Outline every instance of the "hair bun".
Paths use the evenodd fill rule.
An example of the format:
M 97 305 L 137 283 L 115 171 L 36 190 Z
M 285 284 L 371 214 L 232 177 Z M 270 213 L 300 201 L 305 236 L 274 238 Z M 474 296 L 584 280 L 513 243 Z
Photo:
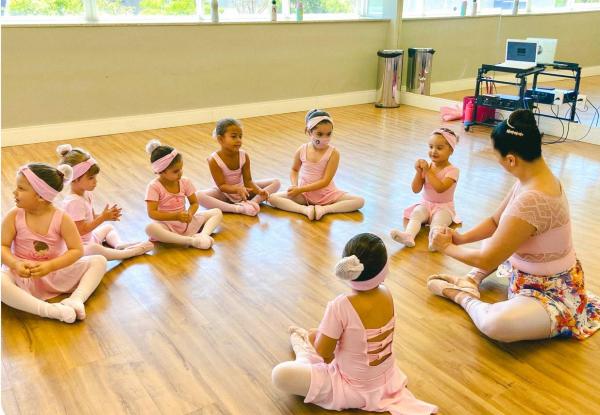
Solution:
M 57 145 L 56 151 L 58 155 L 63 157 L 73 149 L 71 145 L 69 144 L 62 144 L 58 146 Z
M 63 176 L 63 183 L 66 183 L 70 182 L 73 176 L 73 171 L 72 167 L 66 164 L 62 164 L 57 167 L 57 169 Z
M 364 269 L 364 265 L 360 261 L 356 255 L 351 256 L 342 258 L 335 266 L 335 273 L 338 278 L 345 280 L 354 280 L 360 276 Z
M 152 154 L 153 151 L 161 145 L 160 141 L 157 139 L 151 139 L 146 145 L 146 152 L 150 154 Z

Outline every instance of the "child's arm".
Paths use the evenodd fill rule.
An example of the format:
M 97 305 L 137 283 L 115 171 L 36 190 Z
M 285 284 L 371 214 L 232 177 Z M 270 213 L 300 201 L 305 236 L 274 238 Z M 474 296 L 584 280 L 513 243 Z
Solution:
M 192 193 L 187 197 L 190 205 L 187 211 L 190 217 L 190 221 L 195 214 L 199 207 L 199 205 L 196 194 Z
M 422 162 L 427 163 L 423 160 L 420 159 L 415 162 L 415 166 L 414 166 L 416 171 L 411 186 L 412 191 L 415 193 L 420 193 L 423 187 L 424 183 L 423 170 L 422 166 Z
M 35 265 L 30 268 L 31 278 L 40 278 L 54 271 L 67 267 L 71 265 L 81 258 L 84 253 L 81 238 L 73 220 L 66 214 L 62 216 L 61 229 L 61 235 L 65 242 L 67 247 L 67 251 L 61 255 L 53 259 L 36 263 Z
M 225 178 L 221 169 L 217 163 L 213 158 L 210 158 L 208 162 L 210 171 L 214 181 L 217 186 L 221 192 L 231 194 L 239 194 L 242 199 L 246 200 L 249 195 L 247 190 L 246 190 L 245 186 L 225 184 Z
M 298 185 L 298 181 L 299 171 L 301 167 L 302 161 L 301 163 L 300 154 L 301 148 L 296 151 L 296 152 L 294 156 L 293 164 L 290 173 L 290 181 L 293 187 L 297 187 Z
M 338 341 L 337 339 L 333 339 L 321 333 L 315 329 L 311 329 L 309 332 L 309 339 L 315 348 L 317 352 L 323 359 L 326 363 L 330 363 L 334 358 L 334 352 Z
M 14 208 L 8 212 L 2 222 L 1 236 L 2 238 L 2 250 L 1 263 L 16 271 L 20 277 L 25 278 L 31 277 L 29 268 L 35 264 L 31 261 L 24 261 L 14 256 L 11 250 L 12 243 L 16 235 L 15 220 L 17 210 Z
M 146 201 L 147 205 L 147 212 L 149 217 L 154 220 L 159 221 L 178 221 L 187 223 L 188 211 L 174 212 L 163 212 L 158 210 L 158 201 Z
M 95 229 L 99 226 L 106 221 L 119 221 L 121 214 L 121 210 L 116 204 L 111 207 L 107 203 L 101 214 L 96 215 L 94 212 L 94 219 L 88 222 L 83 220 L 74 222 L 80 235 L 85 235 Z
M 323 178 L 312 183 L 298 188 L 301 193 L 309 192 L 323 188 L 330 184 L 334 177 L 338 167 L 340 158 L 339 153 L 336 149 L 332 153 L 327 165 Z
M 451 177 L 446 176 L 442 180 L 438 179 L 435 173 L 429 167 L 425 172 L 428 181 L 437 193 L 442 193 L 449 189 L 456 181 L 456 179 Z
M 254 195 L 267 196 L 267 192 L 262 189 L 255 184 L 252 179 L 251 173 L 250 162 L 250 158 L 246 153 L 246 161 L 242 169 L 242 173 L 244 182 L 244 186 L 245 186 L 247 190 L 251 190 Z

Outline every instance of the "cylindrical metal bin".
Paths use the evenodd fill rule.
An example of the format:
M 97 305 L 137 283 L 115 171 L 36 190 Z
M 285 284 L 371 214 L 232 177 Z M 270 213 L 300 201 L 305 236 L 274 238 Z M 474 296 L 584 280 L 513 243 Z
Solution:
M 432 61 L 435 50 L 431 48 L 408 48 L 408 55 L 407 82 L 407 92 L 425 95 L 430 95 L 431 74 L 432 66 Z
M 400 95 L 402 83 L 403 50 L 380 50 L 377 52 L 378 58 L 378 72 L 376 96 L 375 107 L 389 108 L 398 107 L 400 104 Z

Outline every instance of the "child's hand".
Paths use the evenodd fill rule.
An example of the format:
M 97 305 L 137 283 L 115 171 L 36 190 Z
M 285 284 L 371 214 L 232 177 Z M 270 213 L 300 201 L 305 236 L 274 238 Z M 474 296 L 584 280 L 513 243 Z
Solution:
M 111 207 L 107 204 L 103 210 L 101 214 L 102 217 L 104 221 L 118 221 L 120 220 L 121 212 L 121 208 L 119 208 L 116 204 Z
M 430 166 L 426 160 L 420 159 L 418 161 L 420 168 L 423 172 L 427 172 L 428 171 Z
M 287 196 L 292 198 L 302 194 L 302 191 L 296 186 L 290 186 L 287 191 Z
M 241 185 L 236 188 L 236 193 L 240 196 L 243 201 L 247 200 L 249 196 L 249 192 L 247 188 L 243 185 Z
M 184 223 L 190 223 L 192 218 L 192 215 L 187 211 L 183 211 L 178 213 L 177 220 Z
M 261 188 L 259 188 L 258 193 L 259 196 L 263 197 L 268 199 L 269 195 L 269 193 L 265 190 Z
M 54 270 L 52 266 L 49 261 L 42 261 L 44 262 L 39 262 L 34 264 L 30 269 L 30 274 L 32 278 L 39 278 L 44 276 L 48 274 Z
M 30 278 L 31 276 L 31 268 L 34 264 L 34 263 L 22 261 L 17 261 L 15 270 L 20 277 L 25 278 Z
M 415 170 L 422 173 L 421 164 L 422 159 L 421 161 L 420 159 L 416 161 L 414 166 Z

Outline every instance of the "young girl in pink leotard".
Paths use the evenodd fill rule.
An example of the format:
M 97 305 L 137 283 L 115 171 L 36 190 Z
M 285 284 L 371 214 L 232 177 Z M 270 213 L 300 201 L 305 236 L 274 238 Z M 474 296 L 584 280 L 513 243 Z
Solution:
M 364 206 L 364 198 L 357 196 L 351 195 L 337 188 L 333 180 L 339 164 L 340 154 L 330 143 L 333 130 L 333 121 L 330 115 L 324 111 L 315 109 L 308 112 L 305 118 L 306 126 L 305 131 L 312 141 L 304 144 L 296 151 L 290 177 L 292 185 L 288 188 L 287 192 L 274 195 L 268 200 L 270 204 L 280 209 L 305 215 L 311 220 L 320 220 L 326 213 L 342 213 L 356 211 Z
M 390 233 L 394 240 L 408 247 L 415 247 L 415 238 L 423 223 L 430 223 L 430 237 L 436 229 L 444 229 L 453 222 L 457 224 L 461 222 L 455 211 L 454 202 L 454 194 L 459 175 L 459 169 L 451 164 L 449 160 L 458 142 L 458 137 L 453 131 L 446 128 L 440 128 L 432 132 L 429 141 L 429 155 L 431 164 L 421 159 L 417 160 L 415 164 L 415 174 L 412 184 L 412 189 L 414 193 L 422 192 L 422 200 L 404 210 L 404 219 L 408 220 L 405 231 L 394 229 Z M 431 243 L 428 249 L 433 250 Z
M 408 378 L 396 365 L 393 349 L 394 330 L 396 319 L 392 295 L 383 284 L 388 272 L 386 248 L 382 240 L 374 234 L 364 233 L 353 237 L 345 246 L 342 260 L 336 265 L 336 275 L 349 283 L 353 293 L 340 295 L 328 304 L 318 330 L 307 331 L 297 327 L 290 327 L 290 341 L 297 359 L 277 365 L 272 372 L 274 385 L 285 392 L 305 397 L 304 402 L 313 403 L 327 409 L 340 410 L 353 408 L 381 412 L 389 411 L 392 415 L 429 414 L 437 412 L 437 406 L 416 399 L 406 387 Z
M 46 164 L 32 163 L 19 169 L 17 176 L 17 185 L 14 192 L 16 207 L 10 210 L 2 221 L 2 302 L 13 308 L 43 317 L 72 323 L 77 319 L 82 320 L 86 317 L 84 303 L 98 286 L 106 270 L 106 259 L 98 255 L 82 257 L 83 253 L 82 243 L 77 229 L 71 218 L 51 203 L 63 188 L 64 183 L 69 181 L 73 171 L 69 165 L 62 165 L 57 169 Z M 45 300 L 70 292 L 70 296 L 59 303 L 49 303 Z
M 218 141 L 221 146 L 221 150 L 214 153 L 207 159 L 212 177 L 216 187 L 212 189 L 207 189 L 197 193 L 199 203 L 206 208 L 218 208 L 224 212 L 239 213 L 251 216 L 256 216 L 260 210 L 260 204 L 268 199 L 271 194 L 279 190 L 280 186 L 280 181 L 276 179 L 269 179 L 253 181 L 250 166 L 250 159 L 246 152 L 241 149 L 243 132 L 241 124 L 237 119 L 225 118 L 217 122 L 213 135 Z
M 153 249 L 153 245 L 150 241 L 124 243 L 114 226 L 105 222 L 114 221 L 119 221 L 121 216 L 121 208 L 116 205 L 111 206 L 107 204 L 99 215 L 95 213 L 93 203 L 93 192 L 97 183 L 97 176 L 100 171 L 99 165 L 88 153 L 81 149 L 74 149 L 68 144 L 64 144 L 57 147 L 57 152 L 61 157 L 61 163 L 70 165 L 73 169 L 73 177 L 70 185 L 71 191 L 63 200 L 62 205 L 66 213 L 74 220 L 80 234 L 84 247 L 84 255 L 100 254 L 109 260 L 124 259 L 143 254 Z
M 211 235 L 222 219 L 222 212 L 218 209 L 197 212 L 199 207 L 196 195 L 196 190 L 191 180 L 183 176 L 183 156 L 173 147 L 163 145 L 157 140 L 152 140 L 146 145 L 146 150 L 150 155 L 153 171 L 158 177 L 148 184 L 145 199 L 149 217 L 155 221 L 146 227 L 146 233 L 150 236 L 151 240 L 194 247 L 200 249 L 210 249 L 214 241 Z M 190 206 L 186 210 L 186 198 Z

